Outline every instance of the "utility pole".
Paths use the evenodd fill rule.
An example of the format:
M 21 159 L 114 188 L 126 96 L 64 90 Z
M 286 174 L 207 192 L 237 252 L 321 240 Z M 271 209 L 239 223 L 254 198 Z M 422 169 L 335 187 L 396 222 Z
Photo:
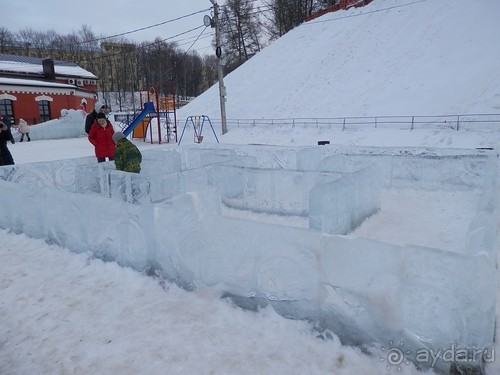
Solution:
M 214 19 L 213 17 L 212 27 L 215 27 L 216 41 L 216 50 L 218 74 L 219 88 L 220 102 L 221 116 L 222 134 L 227 133 L 226 112 L 225 108 L 226 94 L 226 89 L 224 85 L 223 78 L 222 50 L 221 45 L 220 23 L 219 16 L 219 6 L 215 0 L 210 0 L 214 7 Z

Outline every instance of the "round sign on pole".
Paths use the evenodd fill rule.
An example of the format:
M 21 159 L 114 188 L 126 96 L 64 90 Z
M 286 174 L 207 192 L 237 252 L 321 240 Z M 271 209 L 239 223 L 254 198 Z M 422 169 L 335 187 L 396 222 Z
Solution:
M 212 20 L 210 16 L 209 15 L 205 15 L 203 19 L 204 25 L 207 27 L 212 26 Z
M 219 59 L 221 57 L 222 53 L 221 47 L 219 46 L 217 46 L 216 49 L 216 55 Z

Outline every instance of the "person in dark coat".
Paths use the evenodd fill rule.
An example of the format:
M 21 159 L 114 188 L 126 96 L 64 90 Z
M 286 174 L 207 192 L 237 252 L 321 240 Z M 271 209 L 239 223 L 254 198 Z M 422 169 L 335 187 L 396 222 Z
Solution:
M 86 116 L 85 125 L 85 132 L 89 135 L 92 125 L 96 122 L 98 113 L 104 113 L 106 108 L 104 104 L 102 102 L 98 101 L 95 104 L 94 109 Z
M 142 156 L 141 152 L 139 150 L 131 141 L 126 138 L 122 132 L 115 132 L 112 138 L 116 145 L 116 149 L 114 155 L 114 159 L 116 169 L 127 172 L 140 173 L 141 168 Z
M 96 123 L 95 121 L 90 130 L 88 138 L 90 142 L 94 145 L 95 149 L 95 154 L 99 163 L 105 161 L 107 157 L 110 161 L 114 159 L 114 154 L 116 147 L 116 145 L 112 138 L 114 131 L 113 127 L 111 123 L 106 117 L 104 113 L 98 113 Z
M 8 117 L 3 116 L 0 112 L 0 121 L 1 121 L 5 124 L 7 125 L 9 132 L 11 129 L 11 122 Z
M 2 118 L 0 121 L 0 165 L 15 165 L 12 155 L 9 150 L 7 146 L 7 142 L 10 141 L 13 145 L 15 142 L 13 136 L 9 127 L 6 123 L 6 119 Z

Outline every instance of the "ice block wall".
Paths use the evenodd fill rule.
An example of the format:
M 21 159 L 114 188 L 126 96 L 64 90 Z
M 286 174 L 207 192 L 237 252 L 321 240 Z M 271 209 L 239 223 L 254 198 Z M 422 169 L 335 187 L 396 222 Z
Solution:
M 471 150 L 459 149 L 455 150 L 429 149 L 381 148 L 372 147 L 354 148 L 349 149 L 328 147 L 310 147 L 296 150 L 297 154 L 296 169 L 301 170 L 329 170 L 343 168 L 349 168 L 370 161 L 376 168 L 377 174 L 386 188 L 404 188 L 434 190 L 447 189 L 459 189 L 482 188 L 484 173 L 491 152 L 480 150 Z
M 112 163 L 94 164 L 87 158 L 0 168 L 0 189 L 9 199 L 3 201 L 0 226 L 79 252 L 91 251 L 95 256 L 141 271 L 152 268 L 187 289 L 215 287 L 244 301 L 257 299 L 271 305 L 284 316 L 318 321 L 318 326 L 331 329 L 345 341 L 356 345 L 376 343 L 388 345 L 391 340 L 401 340 L 413 355 L 422 348 L 437 350 L 445 348 L 488 349 L 493 345 L 496 298 L 496 256 L 493 245 L 497 240 L 496 154 L 456 157 L 447 154 L 444 159 L 402 155 L 322 155 L 304 159 L 308 149 L 281 149 L 279 163 L 270 149 L 261 156 L 254 154 L 259 148 L 247 148 L 208 157 L 198 150 L 175 152 L 170 163 L 163 163 L 166 153 L 150 154 L 143 165 L 146 173 L 130 174 L 113 170 Z M 434 248 L 392 245 L 380 242 L 328 233 L 334 224 L 322 225 L 320 231 L 225 217 L 220 214 L 221 196 L 245 208 L 252 204 L 263 210 L 265 196 L 282 212 L 303 212 L 308 203 L 309 214 L 327 215 L 330 209 L 335 209 L 346 222 L 356 223 L 358 210 L 371 210 L 373 179 L 380 175 L 364 165 L 367 158 L 380 168 L 388 187 L 405 187 L 409 181 L 415 181 L 413 187 L 432 189 L 481 189 L 476 215 L 472 218 L 465 253 L 460 254 Z M 272 198 L 276 191 L 295 183 L 289 203 Z M 445 162 L 448 173 L 437 173 L 440 160 Z M 327 202 L 332 195 L 345 205 Z M 255 166 L 266 164 L 261 176 Z M 449 363 L 443 362 L 439 364 L 444 370 Z
M 381 185 L 373 167 L 369 166 L 347 173 L 340 173 L 341 177 L 334 181 L 322 184 L 315 187 L 310 191 L 309 198 L 309 228 L 332 234 L 346 234 L 352 231 L 368 217 L 376 213 L 380 208 L 380 201 Z
M 339 173 L 322 173 L 279 169 L 247 168 L 228 166 L 217 166 L 214 170 L 214 183 L 220 191 L 222 203 L 229 207 L 242 210 L 249 210 L 254 212 L 284 215 L 309 216 L 309 196 L 312 190 L 318 185 L 327 183 L 343 177 Z

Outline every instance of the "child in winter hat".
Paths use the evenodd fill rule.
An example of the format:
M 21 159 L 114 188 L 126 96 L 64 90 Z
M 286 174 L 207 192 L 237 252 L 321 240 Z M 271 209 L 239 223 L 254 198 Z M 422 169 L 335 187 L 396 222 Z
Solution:
M 125 138 L 124 134 L 121 132 L 115 132 L 112 137 L 113 141 L 116 143 L 118 143 L 119 140 Z
M 103 110 L 105 109 L 105 105 L 102 102 L 98 101 L 95 103 L 94 110 L 98 113 L 101 111 L 99 110 Z
M 105 114 L 106 113 L 100 112 L 97 115 L 97 116 L 96 120 L 99 125 L 103 127 L 107 126 L 108 121 Z

